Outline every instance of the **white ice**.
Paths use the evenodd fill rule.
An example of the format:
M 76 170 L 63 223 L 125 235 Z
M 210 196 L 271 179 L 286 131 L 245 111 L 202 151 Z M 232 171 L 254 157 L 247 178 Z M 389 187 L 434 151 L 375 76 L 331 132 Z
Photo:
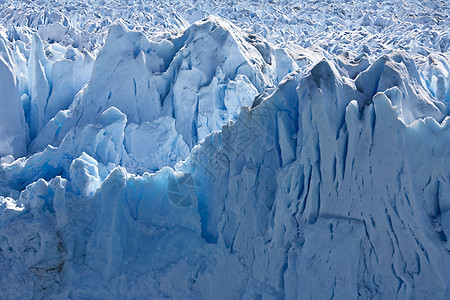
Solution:
M 450 5 L 441 1 L 236 1 L 36 1 L 0 1 L 0 299 L 56 298 L 86 299 L 133 298 L 215 299 L 408 298 L 448 299 L 450 295 L 450 150 L 450 74 Z

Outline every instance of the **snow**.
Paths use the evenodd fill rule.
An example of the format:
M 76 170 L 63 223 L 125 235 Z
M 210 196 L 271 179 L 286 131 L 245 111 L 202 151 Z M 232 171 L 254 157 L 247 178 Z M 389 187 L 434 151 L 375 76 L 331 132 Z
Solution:
M 302 5 L 289 1 L 126 1 L 28 1 L 0 1 L 0 276 L 1 296 L 9 299 L 50 298 L 148 298 L 205 299 L 414 298 L 447 299 L 450 294 L 450 200 L 449 105 L 450 97 L 449 4 L 441 1 L 306 1 Z

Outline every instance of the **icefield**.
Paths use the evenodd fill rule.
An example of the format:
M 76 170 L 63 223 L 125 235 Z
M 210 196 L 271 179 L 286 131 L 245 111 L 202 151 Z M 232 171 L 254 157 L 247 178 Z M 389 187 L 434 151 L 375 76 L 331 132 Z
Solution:
M 341 1 L 136 0 L 122 1 L 39 0 L 35 1 L 0 0 L 0 299 L 450 299 L 450 2 L 433 0 Z

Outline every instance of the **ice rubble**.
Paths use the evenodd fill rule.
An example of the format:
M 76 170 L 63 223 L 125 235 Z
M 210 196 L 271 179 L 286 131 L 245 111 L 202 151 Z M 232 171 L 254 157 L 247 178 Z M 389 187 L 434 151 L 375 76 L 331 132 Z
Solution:
M 144 32 L 153 39 L 158 40 L 166 37 L 170 34 L 188 28 L 190 24 L 212 15 L 220 16 L 249 31 L 265 38 L 274 45 L 292 42 L 303 47 L 315 45 L 334 53 L 342 50 L 355 49 L 373 54 L 379 54 L 391 47 L 398 47 L 415 52 L 426 52 L 431 50 L 444 52 L 448 50 L 450 37 L 447 30 L 449 23 L 448 15 L 449 7 L 445 1 L 427 0 L 422 1 L 412 0 L 357 1 L 335 0 L 324 1 L 308 0 L 300 2 L 293 0 L 271 1 L 201 0 L 167 1 L 152 0 L 100 1 L 67 0 L 63 3 L 55 0 L 39 0 L 31 1 L 5 0 L 0 12 L 1 22 L 9 29 L 9 35 L 15 39 L 27 40 L 30 29 L 36 29 L 44 40 L 96 52 L 101 47 L 110 25 L 120 18 L 125 20 L 129 28 Z
M 441 30 L 448 22 L 430 0 L 428 9 L 437 13 L 430 18 L 398 15 L 391 20 L 375 14 L 378 4 L 367 8 L 372 14 L 361 16 L 357 9 L 351 15 L 366 29 L 332 37 L 324 32 L 351 26 L 348 11 L 320 6 L 302 30 L 318 29 L 317 33 L 305 41 L 300 33 L 284 36 L 286 44 L 275 46 L 259 35 L 249 34 L 222 18 L 212 16 L 188 26 L 206 13 L 198 7 L 188 12 L 181 2 L 179 10 L 188 21 L 174 14 L 181 32 L 152 39 L 145 35 L 157 29 L 135 31 L 131 16 L 110 26 L 104 46 L 100 42 L 103 32 L 94 33 L 84 45 L 69 38 L 90 21 L 74 21 L 74 16 L 89 18 L 92 7 L 84 5 L 85 12 L 72 14 L 73 7 L 45 18 L 34 17 L 33 3 L 23 4 L 32 23 L 6 28 L 0 37 L 0 87 L 12 92 L 0 99 L 9 122 L 2 122 L 0 180 L 0 264 L 2 295 L 7 298 L 107 298 L 126 297 L 227 299 L 234 298 L 425 298 L 446 299 L 449 295 L 450 237 L 449 130 L 450 83 L 447 38 Z M 267 23 L 257 21 L 265 11 L 265 22 L 278 22 L 292 28 L 299 20 L 295 13 L 281 20 L 282 13 L 267 3 L 253 16 L 237 4 L 237 14 L 220 6 L 217 12 L 245 28 L 252 28 L 274 43 L 283 35 L 267 32 Z M 409 31 L 415 22 L 429 24 L 436 34 L 423 40 L 423 29 L 396 41 L 385 39 L 396 24 Z M 4 9 L 15 19 L 17 7 L 11 4 Z M 351 44 L 366 35 L 366 48 Z M 100 18 L 120 12 L 120 10 L 99 13 Z M 300 45 L 287 42 L 293 37 L 303 40 Z M 304 17 L 318 5 L 305 8 Z M 400 45 L 407 51 L 391 51 Z

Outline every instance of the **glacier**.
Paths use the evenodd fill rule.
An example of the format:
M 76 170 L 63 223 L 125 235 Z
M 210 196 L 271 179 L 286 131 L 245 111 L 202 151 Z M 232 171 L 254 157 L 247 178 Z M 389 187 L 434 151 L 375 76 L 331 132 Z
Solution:
M 235 1 L 51 1 L 0 1 L 0 299 L 120 299 L 124 298 L 179 299 L 449 299 L 450 289 L 450 143 L 450 4 L 439 1 L 329 1 L 281 2 Z

